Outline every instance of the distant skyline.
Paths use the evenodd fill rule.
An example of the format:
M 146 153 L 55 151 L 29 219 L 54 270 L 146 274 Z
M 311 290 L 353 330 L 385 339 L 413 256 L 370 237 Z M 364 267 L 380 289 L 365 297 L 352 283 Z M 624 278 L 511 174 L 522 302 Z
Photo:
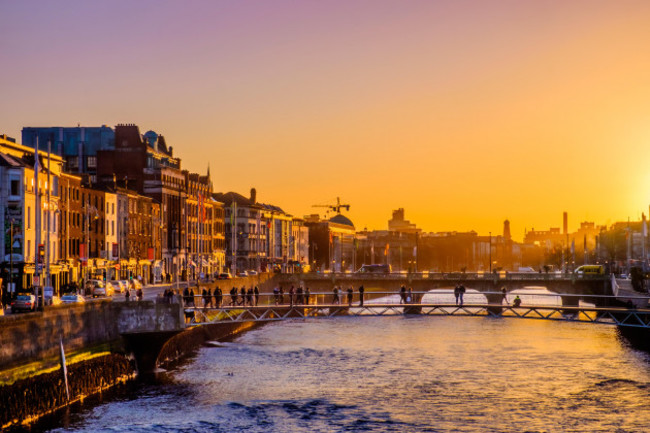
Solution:
M 388 1 L 384 0 L 308 1 L 34 1 L 17 2 L 1 0 L 0 50 L 2 54 L 0 131 L 19 140 L 22 126 L 93 126 L 132 123 L 165 136 L 186 169 L 204 174 L 209 162 L 215 190 L 246 193 L 255 186 L 259 201 L 276 204 L 297 217 L 323 211 L 310 205 L 333 203 L 338 196 L 352 207 L 347 214 L 359 229 L 386 229 L 393 209 L 405 207 L 407 218 L 426 231 L 469 231 L 501 233 L 504 219 L 510 220 L 513 238 L 522 240 L 524 229 L 562 227 L 562 211 L 568 211 L 571 232 L 584 220 L 602 224 L 639 219 L 650 203 L 648 159 L 650 139 L 650 1 Z

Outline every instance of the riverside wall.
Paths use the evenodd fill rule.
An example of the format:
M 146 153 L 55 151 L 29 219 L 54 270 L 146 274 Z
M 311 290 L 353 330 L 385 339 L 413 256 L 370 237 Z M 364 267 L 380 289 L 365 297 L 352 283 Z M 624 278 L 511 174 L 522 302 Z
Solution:
M 67 353 L 101 344 L 108 344 L 112 351 L 122 351 L 121 334 L 131 332 L 164 331 L 182 328 L 184 322 L 181 305 L 148 301 L 134 302 L 112 302 L 108 299 L 80 304 L 72 304 L 46 308 L 41 312 L 0 316 L 0 371 L 23 363 L 58 358 L 61 340 Z

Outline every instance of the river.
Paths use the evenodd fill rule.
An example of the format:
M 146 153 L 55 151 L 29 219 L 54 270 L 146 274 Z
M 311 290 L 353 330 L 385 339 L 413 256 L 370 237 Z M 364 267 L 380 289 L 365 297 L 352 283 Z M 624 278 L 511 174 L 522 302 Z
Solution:
M 270 324 L 247 333 L 220 347 L 204 347 L 174 370 L 160 375 L 154 383 L 139 384 L 105 396 L 101 402 L 90 402 L 34 426 L 32 431 L 125 432 L 327 432 L 360 431 L 397 432 L 571 432 L 646 432 L 650 423 L 650 356 L 627 345 L 613 326 L 517 319 L 495 319 L 476 317 L 345 317 L 333 319 L 296 320 Z

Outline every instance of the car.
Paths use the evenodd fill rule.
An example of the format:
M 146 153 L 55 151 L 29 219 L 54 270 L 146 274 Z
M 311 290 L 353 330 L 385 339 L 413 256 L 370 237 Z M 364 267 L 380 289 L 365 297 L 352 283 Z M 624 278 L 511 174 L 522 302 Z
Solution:
M 61 305 L 62 303 L 62 301 L 60 297 L 55 295 L 53 295 L 50 300 L 49 303 L 50 306 L 54 306 Z
M 131 288 L 131 286 L 128 280 L 118 280 L 118 282 L 122 284 L 124 288 L 124 291 Z
M 124 282 L 120 280 L 119 280 L 110 281 L 114 288 L 116 293 L 123 293 L 126 288 L 126 286 Z
M 248 275 L 247 271 L 240 271 L 236 274 L 240 277 L 244 277 L 248 276 Z
M 255 270 L 251 270 L 247 272 L 249 276 L 254 276 L 258 275 L 258 272 Z
M 115 287 L 111 282 L 107 282 L 105 283 L 106 289 L 106 296 L 111 296 L 115 294 Z
M 134 278 L 131 280 L 132 284 L 132 288 L 136 290 L 138 289 L 142 289 L 142 284 L 138 279 Z
M 28 312 L 32 312 L 36 310 L 36 299 L 34 295 L 28 294 L 24 294 L 22 295 L 17 295 L 16 299 L 11 302 L 11 312 L 14 313 L 21 311 Z
M 84 297 L 80 295 L 76 294 L 65 294 L 65 295 L 61 297 L 61 301 L 63 304 L 84 303 L 85 301 Z
M 224 279 L 231 279 L 232 277 L 230 273 L 228 272 L 224 272 L 217 275 L 217 279 L 221 280 Z

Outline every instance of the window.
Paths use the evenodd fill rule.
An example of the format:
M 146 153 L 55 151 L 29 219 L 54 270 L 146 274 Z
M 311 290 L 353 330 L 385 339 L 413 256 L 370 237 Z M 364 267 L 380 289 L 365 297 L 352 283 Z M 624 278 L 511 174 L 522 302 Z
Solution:
M 11 192 L 10 192 L 12 196 L 19 196 L 20 194 L 20 181 L 17 179 L 11 179 L 11 185 L 10 183 Z
M 97 162 L 96 156 L 88 156 L 87 159 L 87 167 L 90 168 L 96 168 Z
M 28 207 L 27 212 L 27 228 L 30 229 L 31 229 L 31 207 Z M 29 248 L 28 249 L 29 251 Z

